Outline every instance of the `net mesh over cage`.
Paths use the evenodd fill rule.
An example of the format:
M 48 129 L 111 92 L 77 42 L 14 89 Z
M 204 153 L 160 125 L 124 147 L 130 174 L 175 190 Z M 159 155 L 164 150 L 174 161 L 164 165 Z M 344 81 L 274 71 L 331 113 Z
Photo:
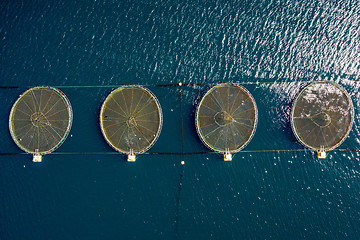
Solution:
M 345 139 L 349 133 L 354 119 L 354 109 L 351 99 L 345 90 L 335 83 L 329 82 L 314 82 L 305 87 L 300 93 L 296 99 L 292 108 L 291 123 L 294 134 L 301 143 L 307 147 L 316 150 L 330 150 L 339 146 Z
M 56 88 L 48 87 L 34 87 L 24 92 L 13 105 L 9 118 L 9 126 L 11 135 L 15 143 L 24 151 L 30 153 L 44 154 L 52 152 L 60 146 L 65 140 L 71 128 L 73 116 L 71 105 L 65 94 Z
M 162 111 L 159 103 L 156 97 L 146 88 L 139 86 L 123 86 L 125 87 L 120 87 L 111 92 L 102 105 L 100 116 L 100 123 L 102 132 L 106 140 L 115 150 L 128 154 L 132 153 L 137 154 L 145 152 L 153 146 L 158 138 L 162 127 Z
M 258 117 L 256 104 L 252 96 L 246 89 L 239 85 L 231 84 L 225 83 L 227 84 L 220 84 L 213 87 L 208 91 L 206 93 L 198 106 L 196 114 L 196 127 L 198 134 L 205 145 L 212 150 L 222 153 L 229 152 L 237 152 L 244 148 L 250 141 L 255 132 Z

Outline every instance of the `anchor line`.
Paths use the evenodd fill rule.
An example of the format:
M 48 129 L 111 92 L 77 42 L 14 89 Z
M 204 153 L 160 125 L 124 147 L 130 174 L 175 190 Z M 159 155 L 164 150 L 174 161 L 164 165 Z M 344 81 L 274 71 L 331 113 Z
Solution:
M 116 88 L 125 84 L 118 84 L 116 85 L 57 85 L 52 87 L 61 88 Z M 237 81 L 232 81 L 230 82 L 235 84 L 250 85 L 268 84 L 279 83 L 293 83 L 295 82 L 285 81 L 241 81 L 235 82 Z M 192 87 L 199 86 L 211 86 L 216 84 L 229 83 L 227 82 L 217 82 L 215 83 L 182 83 L 182 86 Z M 140 85 L 146 87 L 177 87 L 180 85 L 176 84 L 138 84 L 134 83 L 133 85 Z M 27 88 L 31 88 L 36 86 L 14 86 L 8 85 L 10 86 L 0 86 L 0 89 L 10 89 Z M 294 83 L 297 83 L 308 82 L 308 80 L 304 80 L 302 81 L 298 81 Z M 360 81 L 360 80 L 351 80 L 355 82 L 356 82 Z
M 302 148 L 304 149 L 272 149 L 250 150 L 242 150 L 239 152 L 237 152 L 237 154 L 246 153 L 259 153 L 282 152 L 312 152 L 315 150 L 308 149 Z M 217 152 L 209 151 L 207 152 L 146 152 L 142 154 L 145 155 L 180 155 L 184 156 L 189 155 L 201 155 L 212 154 L 210 155 L 218 154 Z M 46 155 L 121 155 L 124 153 L 117 152 L 113 151 L 115 152 L 53 152 Z M 2 152 L 4 153 L 0 153 L 0 156 L 13 155 L 23 155 L 30 154 L 32 153 L 20 152 Z M 330 151 L 332 152 L 360 152 L 360 149 L 351 149 L 345 148 L 347 149 L 336 149 Z
M 180 92 L 180 111 L 181 117 L 180 115 L 181 123 L 181 128 L 182 152 L 181 150 L 182 161 L 179 179 L 178 193 L 177 198 L 177 204 L 175 220 L 175 234 L 178 239 L 179 237 L 178 227 L 179 225 L 179 219 L 181 204 L 181 199 L 182 185 L 184 173 L 184 163 L 183 165 L 184 159 L 184 140 L 183 121 L 183 97 L 182 86 L 181 84 L 179 88 Z

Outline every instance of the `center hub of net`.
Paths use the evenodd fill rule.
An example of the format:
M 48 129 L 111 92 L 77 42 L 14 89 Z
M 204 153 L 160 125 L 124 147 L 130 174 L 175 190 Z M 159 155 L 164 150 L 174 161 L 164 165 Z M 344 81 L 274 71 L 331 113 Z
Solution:
M 216 113 L 214 117 L 215 122 L 220 126 L 224 126 L 233 122 L 233 119 L 228 113 L 224 111 L 219 111 L 221 112 Z
M 327 127 L 331 122 L 331 119 L 329 115 L 328 114 L 324 112 L 321 112 L 311 117 L 311 119 L 314 123 L 320 127 L 325 128 L 323 127 Z
M 127 123 L 128 127 L 133 128 L 131 127 L 136 127 L 137 125 L 136 121 L 134 117 L 129 117 L 126 123 Z
M 35 127 L 39 127 L 49 125 L 49 123 L 45 115 L 41 112 L 36 112 L 32 114 L 30 118 L 32 123 Z

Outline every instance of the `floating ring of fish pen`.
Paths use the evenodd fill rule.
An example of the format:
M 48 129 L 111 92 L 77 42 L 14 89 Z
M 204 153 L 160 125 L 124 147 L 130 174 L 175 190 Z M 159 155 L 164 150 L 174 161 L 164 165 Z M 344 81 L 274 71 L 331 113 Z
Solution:
M 254 99 L 248 90 L 239 85 L 228 83 L 218 84 L 207 91 L 201 100 L 196 111 L 196 126 L 197 132 L 204 145 L 214 151 L 221 153 L 231 152 L 232 153 L 237 152 L 244 148 L 251 140 L 255 132 L 258 119 L 258 110 Z
M 308 85 L 300 92 L 295 101 L 292 108 L 291 119 L 291 124 L 294 134 L 300 143 L 311 149 L 318 150 L 331 150 L 341 145 L 348 135 L 351 129 L 354 119 L 354 108 L 351 99 L 346 90 L 341 87 L 337 84 L 332 82 L 315 82 Z
M 73 118 L 73 113 L 71 105 L 68 99 L 64 93 L 58 89 L 51 87 L 41 86 L 29 89 L 19 96 L 19 97 L 12 107 L 9 118 L 9 127 L 11 135 L 14 141 L 19 148 L 28 153 L 37 154 L 45 154 L 50 153 L 57 149 L 66 139 L 70 131 Z
M 103 135 L 109 145 L 117 151 L 127 154 L 140 154 L 150 149 L 156 142 L 160 134 L 163 121 L 162 111 L 159 102 L 153 93 L 144 87 L 138 86 L 122 86 L 112 91 L 105 100 L 102 106 L 100 116 L 100 124 Z

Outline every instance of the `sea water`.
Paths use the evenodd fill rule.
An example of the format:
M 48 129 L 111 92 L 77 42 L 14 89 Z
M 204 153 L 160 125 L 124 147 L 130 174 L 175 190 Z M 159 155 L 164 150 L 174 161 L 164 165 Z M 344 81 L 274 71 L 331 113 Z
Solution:
M 287 0 L 229 1 L 162 0 L 146 1 L 64 1 L 1 1 L 0 6 L 0 87 L 11 86 L 15 88 L 0 88 L 0 231 L 0 239 L 301 239 L 358 239 L 360 219 L 360 177 L 359 152 L 345 149 L 360 149 L 358 112 L 359 108 L 360 32 L 360 5 L 358 1 Z M 298 143 L 291 130 L 289 115 L 294 98 L 307 83 L 316 80 L 335 81 L 349 92 L 355 106 L 355 121 L 349 136 L 339 149 L 328 153 L 327 159 L 317 159 L 316 154 Z M 246 148 L 233 156 L 233 162 L 223 162 L 221 155 L 212 152 L 203 145 L 197 135 L 194 122 L 196 106 L 207 89 L 217 82 L 231 82 L 240 83 L 251 92 L 258 106 L 259 120 L 254 138 Z M 43 157 L 43 163 L 33 163 L 27 154 L 11 155 L 7 153 L 21 153 L 12 140 L 8 128 L 8 118 L 13 102 L 30 86 L 46 85 L 58 87 L 68 96 L 74 110 L 74 122 L 68 138 L 56 152 Z M 135 163 L 126 163 L 126 156 L 117 153 L 104 141 L 99 125 L 99 113 L 102 102 L 116 86 L 132 84 L 144 85 L 157 96 L 162 107 L 164 119 L 162 132 L 156 144 L 145 154 L 139 155 Z M 180 153 L 202 153 L 186 155 Z

